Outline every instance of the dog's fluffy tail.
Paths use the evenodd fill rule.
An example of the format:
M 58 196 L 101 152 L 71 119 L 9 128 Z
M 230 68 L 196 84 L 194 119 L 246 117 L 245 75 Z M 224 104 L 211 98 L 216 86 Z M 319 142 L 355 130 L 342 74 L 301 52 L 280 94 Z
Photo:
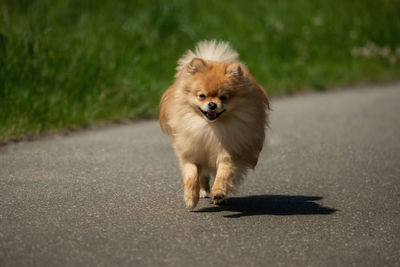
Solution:
M 231 48 L 228 42 L 212 40 L 210 41 L 201 41 L 195 46 L 195 51 L 189 50 L 178 60 L 177 72 L 179 73 L 181 71 L 191 62 L 193 58 L 200 58 L 207 61 L 222 62 L 229 62 L 238 61 L 238 53 Z

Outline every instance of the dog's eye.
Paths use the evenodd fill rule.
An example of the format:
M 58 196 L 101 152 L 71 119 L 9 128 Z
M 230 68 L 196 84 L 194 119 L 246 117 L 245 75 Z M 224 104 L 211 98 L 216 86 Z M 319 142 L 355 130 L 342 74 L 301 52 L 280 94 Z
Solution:
M 222 95 L 218 98 L 222 101 L 223 101 L 227 100 L 227 97 L 223 95 Z
M 202 94 L 198 95 L 198 96 L 200 100 L 204 100 L 206 97 L 206 95 L 205 94 Z

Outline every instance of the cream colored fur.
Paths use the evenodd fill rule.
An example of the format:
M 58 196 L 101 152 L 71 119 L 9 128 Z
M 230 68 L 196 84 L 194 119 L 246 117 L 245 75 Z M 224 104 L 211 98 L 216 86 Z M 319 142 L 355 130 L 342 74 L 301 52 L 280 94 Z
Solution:
M 187 67 L 191 61 L 195 58 L 200 58 L 208 61 L 223 62 L 233 62 L 238 60 L 238 53 L 230 47 L 229 43 L 225 42 L 217 42 L 215 39 L 210 41 L 202 41 L 197 44 L 194 52 L 189 50 L 178 60 L 177 73 L 179 73 Z

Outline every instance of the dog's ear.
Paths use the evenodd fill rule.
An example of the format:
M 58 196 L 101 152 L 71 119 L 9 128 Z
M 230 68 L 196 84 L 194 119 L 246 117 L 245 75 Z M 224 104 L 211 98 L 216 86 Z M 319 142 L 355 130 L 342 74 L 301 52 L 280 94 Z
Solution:
M 188 73 L 193 75 L 194 74 L 200 71 L 206 67 L 206 62 L 203 60 L 199 58 L 194 58 L 189 64 L 186 69 Z
M 240 63 L 236 62 L 229 64 L 226 69 L 225 73 L 236 77 L 241 77 L 243 75 L 243 71 Z

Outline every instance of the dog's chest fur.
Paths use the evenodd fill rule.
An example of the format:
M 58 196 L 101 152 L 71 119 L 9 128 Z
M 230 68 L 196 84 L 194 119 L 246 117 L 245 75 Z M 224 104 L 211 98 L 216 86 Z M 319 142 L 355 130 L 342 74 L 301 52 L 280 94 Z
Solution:
M 177 153 L 192 162 L 210 169 L 215 169 L 218 160 L 222 157 L 229 157 L 239 162 L 242 161 L 246 164 L 246 160 L 253 158 L 252 151 L 254 151 L 254 144 L 250 143 L 251 139 L 247 138 L 251 130 L 254 135 L 253 130 L 249 129 L 246 125 L 242 125 L 237 123 L 232 123 L 228 121 L 216 121 L 211 123 L 196 114 L 189 113 L 180 118 L 178 127 L 179 129 L 174 136 L 175 142 L 173 142 Z M 259 151 L 253 156 L 257 159 Z M 251 162 L 244 165 L 253 165 Z

